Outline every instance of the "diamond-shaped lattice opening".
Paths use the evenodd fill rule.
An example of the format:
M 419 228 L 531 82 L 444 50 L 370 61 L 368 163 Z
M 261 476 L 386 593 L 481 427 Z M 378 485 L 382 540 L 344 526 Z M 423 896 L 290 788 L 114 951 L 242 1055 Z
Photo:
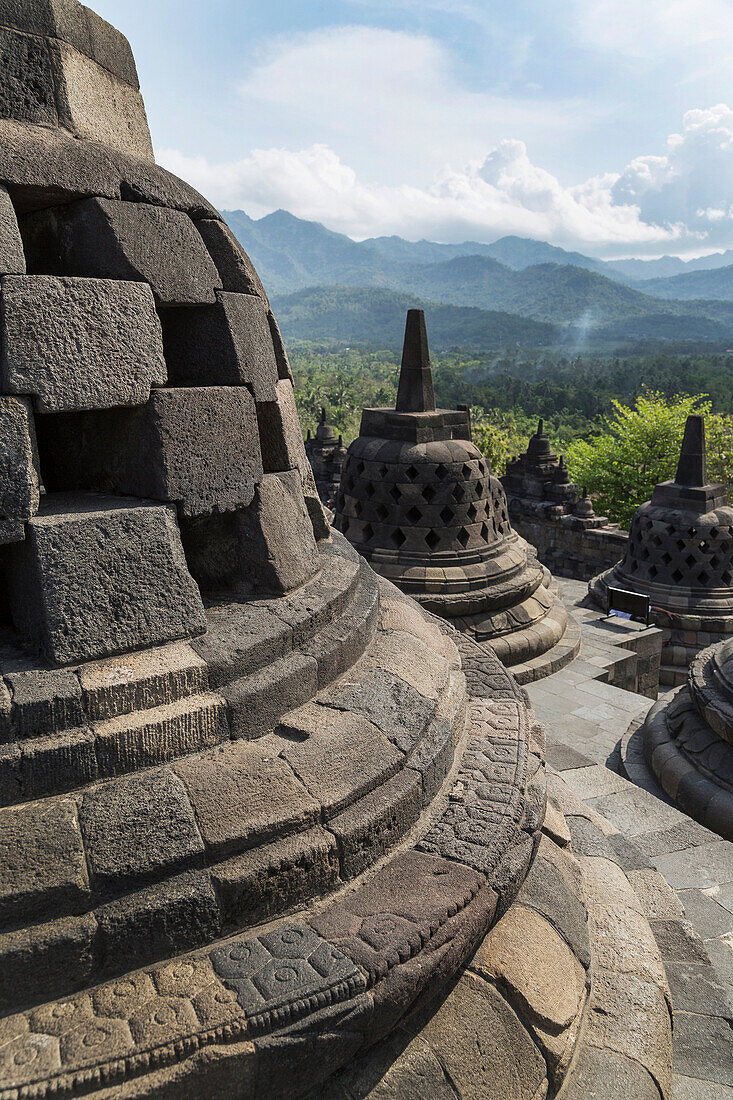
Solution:
M 359 460 L 355 465 L 354 472 L 357 477 L 361 476 L 364 472 L 365 466 L 363 461 Z
M 426 503 L 430 504 L 436 495 L 436 491 L 430 484 L 426 484 L 423 490 L 423 498 L 426 502 Z
M 676 527 L 671 524 L 667 524 L 665 528 L 667 535 L 674 535 L 676 532 Z
M 467 516 L 471 522 L 475 522 L 477 515 L 477 508 L 473 503 L 468 506 L 467 512 Z
M 348 516 L 336 516 L 336 524 L 338 528 L 343 534 L 347 534 L 349 529 L 350 523 Z
M 396 549 L 400 549 L 406 540 L 406 536 L 403 531 L 398 528 L 392 533 L 390 538 L 393 545 Z
M 733 573 L 729 570 L 725 570 L 722 574 L 722 580 L 725 585 L 729 585 L 733 584 Z
M 464 464 L 461 471 L 462 475 L 464 479 L 468 479 L 473 476 L 473 471 L 470 465 Z
M 386 520 L 389 514 L 389 510 L 384 504 L 380 503 L 376 508 L 376 512 L 377 518 L 381 521 Z
M 707 585 L 710 581 L 710 576 L 706 570 L 702 570 L 698 577 L 699 583 L 703 585 Z
M 691 538 L 695 538 L 697 534 L 697 529 L 694 527 L 689 527 L 687 531 L 687 535 Z
M 717 569 L 721 563 L 717 555 L 713 555 L 710 561 L 710 565 L 713 569 Z
M 653 580 L 657 575 L 658 571 L 656 566 L 652 565 L 649 570 L 649 575 Z
M 440 537 L 435 531 L 430 530 L 425 537 L 425 541 L 431 552 L 435 551 L 440 543 Z
M 345 478 L 343 482 L 343 486 L 346 491 L 351 491 L 354 486 L 354 479 L 350 475 Z
M 354 504 L 354 513 L 357 518 L 361 516 L 363 511 L 363 505 L 361 501 L 357 500 Z
M 422 517 L 421 511 L 417 507 L 413 506 L 406 512 L 406 517 L 411 523 L 416 524 L 419 522 Z
M 364 492 L 367 498 L 371 499 L 376 491 L 375 487 L 372 482 L 368 482 L 364 488 Z
M 710 548 L 709 544 L 706 540 L 702 540 L 699 544 L 699 550 L 704 554 L 706 554 Z
M 457 484 L 453 487 L 452 496 L 457 502 L 462 500 L 464 495 L 463 488 L 461 485 Z
M 439 480 L 444 480 L 449 472 L 448 468 L 442 464 L 438 464 L 435 469 L 434 476 Z
M 377 476 L 380 478 L 384 478 L 388 472 L 388 468 L 382 463 L 377 470 Z
M 677 548 L 679 551 L 683 551 L 686 547 L 686 543 L 683 539 L 678 539 L 676 543 Z
M 440 515 L 440 519 L 446 526 L 454 521 L 455 517 L 454 511 L 447 506 L 441 510 Z
M 660 546 L 662 541 L 660 537 L 658 535 L 654 535 L 651 540 L 652 544 L 656 547 Z
M 373 538 L 374 532 L 371 524 L 368 523 L 364 525 L 362 533 L 362 541 L 367 542 Z
M 489 527 L 486 523 L 483 523 L 481 527 L 481 537 L 486 541 L 488 541 L 491 533 Z
M 465 548 L 469 541 L 470 536 L 468 532 L 465 528 L 461 528 L 457 536 L 458 542 Z
M 672 578 L 677 584 L 683 579 L 683 575 L 678 568 L 672 574 Z
M 670 565 L 673 559 L 669 553 L 665 552 L 662 556 L 661 561 L 666 565 Z
M 415 480 L 419 472 L 413 464 L 407 467 L 405 473 L 406 477 L 411 481 Z
M 649 549 L 644 545 L 641 549 L 640 556 L 643 560 L 647 560 L 649 557 Z
M 710 529 L 709 533 L 709 537 L 713 539 L 717 538 L 719 534 L 718 528 L 714 527 Z
M 696 562 L 696 558 L 692 554 L 688 554 L 685 559 L 685 563 L 690 569 Z
M 395 502 L 399 502 L 401 498 L 402 494 L 399 486 L 395 484 L 389 491 L 389 495 L 393 498 Z
M 729 542 L 724 540 L 720 545 L 720 553 L 727 554 L 729 550 L 729 546 L 730 546 Z
M 632 561 L 630 565 L 630 570 L 633 574 L 634 573 L 639 570 L 639 565 L 637 561 Z

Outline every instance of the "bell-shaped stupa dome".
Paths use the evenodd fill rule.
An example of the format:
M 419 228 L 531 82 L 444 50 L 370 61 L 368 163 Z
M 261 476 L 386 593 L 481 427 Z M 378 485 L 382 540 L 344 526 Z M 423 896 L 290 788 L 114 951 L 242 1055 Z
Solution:
M 436 410 L 424 315 L 422 310 L 408 311 L 396 409 L 364 409 L 359 437 L 349 447 L 337 502 L 335 525 L 383 577 L 387 577 L 429 610 L 445 618 L 479 642 L 489 642 L 502 661 L 515 668 L 528 665 L 527 679 L 536 679 L 540 668 L 554 671 L 577 652 L 577 643 L 562 645 L 569 616 L 548 586 L 550 575 L 537 561 L 533 550 L 511 527 L 503 484 L 491 474 L 489 463 L 472 441 L 469 410 Z
M 704 418 L 696 415 L 688 417 L 675 478 L 657 485 L 650 500 L 639 506 L 632 519 L 625 559 L 590 581 L 589 592 L 599 606 L 606 608 L 609 586 L 650 596 L 654 623 L 666 630 L 659 681 L 664 684 L 684 684 L 691 659 L 703 648 L 733 633 L 733 512 L 724 486 L 707 481 Z

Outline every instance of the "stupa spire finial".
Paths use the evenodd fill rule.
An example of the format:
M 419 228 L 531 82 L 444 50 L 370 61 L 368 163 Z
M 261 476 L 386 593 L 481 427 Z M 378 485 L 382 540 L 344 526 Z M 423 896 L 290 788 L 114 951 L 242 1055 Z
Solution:
M 407 315 L 403 351 L 396 407 L 397 412 L 429 412 L 435 410 L 435 401 L 424 311 L 420 309 L 409 309 Z
M 694 487 L 707 485 L 707 472 L 704 417 L 697 415 L 692 415 L 687 418 L 681 451 L 675 478 L 675 484 Z

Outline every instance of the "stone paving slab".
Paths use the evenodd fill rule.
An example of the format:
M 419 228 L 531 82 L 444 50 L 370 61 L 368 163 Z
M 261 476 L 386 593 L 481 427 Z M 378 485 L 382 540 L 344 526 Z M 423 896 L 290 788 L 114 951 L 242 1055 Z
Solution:
M 576 606 L 578 582 L 561 582 L 561 592 L 584 629 L 581 657 L 561 672 L 526 689 L 537 718 L 548 726 L 547 762 L 588 808 L 589 821 L 569 818 L 575 850 L 580 842 L 596 856 L 611 845 L 630 879 L 655 932 L 669 980 L 675 1012 L 673 1100 L 733 1100 L 733 1040 L 731 998 L 733 987 L 733 845 L 695 822 L 669 803 L 629 741 L 628 732 L 641 722 L 652 704 L 649 699 L 604 682 L 609 664 L 589 616 Z M 602 837 L 595 814 L 602 815 L 618 833 Z M 624 762 L 629 762 L 629 779 L 617 773 L 621 762 L 620 744 L 625 737 Z

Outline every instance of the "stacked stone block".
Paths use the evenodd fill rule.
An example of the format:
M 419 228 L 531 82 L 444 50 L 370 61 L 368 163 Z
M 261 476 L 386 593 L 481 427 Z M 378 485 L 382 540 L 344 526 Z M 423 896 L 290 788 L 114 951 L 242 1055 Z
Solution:
M 206 628 L 200 587 L 235 582 L 249 590 L 282 592 L 306 582 L 316 569 L 316 540 L 329 536 L 303 446 L 285 349 L 257 273 L 216 212 L 195 193 L 154 165 L 132 54 L 120 33 L 71 0 L 40 0 L 29 7 L 5 0 L 0 3 L 0 31 L 6 76 L 0 101 L 0 415 L 4 426 L 0 500 L 0 538 L 7 545 L 0 568 L 0 607 L 22 643 L 52 663 L 69 663 L 198 634 Z M 109 572 L 119 574 L 119 600 L 134 577 L 124 564 L 147 546 L 146 569 L 123 615 L 101 596 Z M 77 555 L 87 555 L 78 579 L 59 565 Z M 225 575 L 213 567 L 225 557 L 230 565 Z

